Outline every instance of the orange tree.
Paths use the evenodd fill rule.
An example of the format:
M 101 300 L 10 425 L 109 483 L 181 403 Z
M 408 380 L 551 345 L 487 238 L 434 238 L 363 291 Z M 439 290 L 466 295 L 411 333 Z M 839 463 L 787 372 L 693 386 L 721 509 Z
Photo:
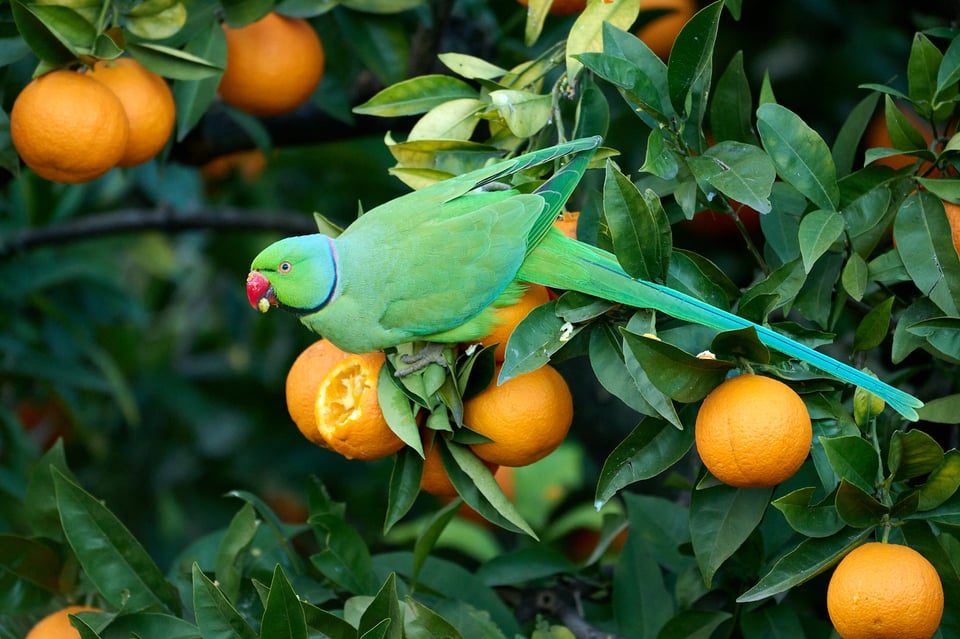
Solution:
M 70 621 L 80 637 L 571 637 L 799 637 L 828 635 L 863 636 L 859 600 L 878 590 L 900 636 L 960 635 L 960 456 L 957 452 L 960 266 L 947 209 L 960 202 L 955 133 L 960 43 L 951 16 L 884 3 L 829 3 L 833 14 L 702 2 L 664 60 L 634 35 L 665 15 L 632 0 L 591 0 L 574 15 L 552 15 L 548 2 L 480 2 L 252 0 L 15 0 L 0 7 L 2 213 L 0 217 L 0 438 L 0 639 L 24 637 L 45 616 L 73 605 Z M 696 296 L 871 372 L 925 401 L 914 423 L 875 397 L 765 348 L 751 331 L 717 332 L 609 301 L 555 290 L 522 314 L 499 360 L 494 345 L 450 345 L 445 368 L 434 365 L 398 379 L 392 375 L 415 344 L 343 362 L 325 372 L 294 372 L 293 362 L 317 339 L 288 317 L 258 317 L 239 292 L 251 256 L 281 234 L 340 231 L 358 210 L 501 158 L 590 134 L 603 136 L 603 148 L 574 198 L 578 238 L 614 252 L 626 271 Z M 169 85 L 175 100 L 176 128 L 156 156 L 137 167 L 98 167 L 87 180 L 51 181 L 29 168 L 31 153 L 101 156 L 89 126 L 57 125 L 62 144 L 41 135 L 19 149 L 10 111 L 30 81 L 130 57 Z M 564 375 L 550 393 L 573 400 L 573 424 L 563 443 L 545 457 L 511 469 L 509 489 L 477 454 L 490 439 L 471 428 L 470 410 L 501 369 L 517 379 L 536 370 Z M 697 414 L 711 392 L 736 374 L 773 378 L 792 400 L 718 393 L 708 405 L 711 424 L 730 418 L 730 451 L 777 440 L 762 431 L 786 416 L 813 429 L 808 453 L 796 473 L 772 486 L 735 488 L 710 475 L 696 453 Z M 231 45 L 224 29 L 239 30 L 273 13 L 311 30 L 302 86 L 285 86 L 298 72 L 265 77 L 298 102 L 266 117 L 217 95 Z M 334 404 L 347 422 L 381 416 L 395 442 L 384 460 L 351 460 L 302 436 L 283 405 L 288 374 L 296 376 L 296 412 L 327 420 Z M 909 548 L 924 578 L 865 583 L 858 568 L 827 598 L 833 568 L 870 541 Z M 216 157 L 254 146 L 268 159 L 262 174 L 204 181 L 199 167 Z M 425 451 L 435 451 L 458 499 L 438 501 L 420 491 Z M 704 209 L 729 217 L 737 236 L 685 232 Z M 557 400 L 509 428 L 519 432 L 544 414 L 565 433 L 570 411 Z M 905 629 L 896 603 L 925 602 L 942 589 L 943 605 L 923 605 L 923 620 Z M 861 140 L 882 111 L 891 147 L 871 148 Z M 747 452 L 779 466 L 779 447 Z M 760 213 L 759 233 L 739 216 L 747 208 Z M 784 57 L 806 60 L 803 70 L 781 63 Z M 894 170 L 883 159 L 912 159 Z

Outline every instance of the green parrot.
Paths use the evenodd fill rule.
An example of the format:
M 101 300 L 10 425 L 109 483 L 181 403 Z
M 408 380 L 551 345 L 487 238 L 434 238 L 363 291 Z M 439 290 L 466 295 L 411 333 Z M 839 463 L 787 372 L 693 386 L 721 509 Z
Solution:
M 512 304 L 522 292 L 522 281 L 557 289 L 577 291 L 638 308 L 650 308 L 682 320 L 724 331 L 752 327 L 765 345 L 879 396 L 906 418 L 915 421 L 922 402 L 907 393 L 776 332 L 660 284 L 629 277 L 613 254 L 568 237 L 552 226 L 582 176 L 601 139 L 596 137 L 575 140 L 513 158 L 413 191 L 364 213 L 336 238 L 318 234 L 285 238 L 267 247 L 253 260 L 246 284 L 250 305 L 264 313 L 274 305 L 299 317 L 303 324 L 347 352 L 370 352 L 414 341 L 443 344 L 479 341 L 494 328 L 496 307 Z M 513 174 L 573 154 L 571 159 L 533 192 L 524 193 L 500 182 Z

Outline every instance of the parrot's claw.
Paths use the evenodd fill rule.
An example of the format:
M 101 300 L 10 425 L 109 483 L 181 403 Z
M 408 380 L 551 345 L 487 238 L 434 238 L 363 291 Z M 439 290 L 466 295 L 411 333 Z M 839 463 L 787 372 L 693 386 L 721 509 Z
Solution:
M 415 353 L 407 355 L 401 355 L 399 359 L 408 366 L 396 370 L 395 377 L 402 377 L 426 368 L 429 364 L 434 363 L 444 368 L 448 368 L 448 363 L 444 355 L 446 345 L 441 343 L 433 342 L 429 342 Z

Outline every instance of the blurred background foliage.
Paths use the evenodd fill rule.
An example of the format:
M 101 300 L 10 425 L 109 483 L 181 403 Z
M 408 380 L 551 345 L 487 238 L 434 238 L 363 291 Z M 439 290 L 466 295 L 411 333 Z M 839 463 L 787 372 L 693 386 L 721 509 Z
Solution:
M 216 103 L 193 132 L 168 148 L 165 158 L 79 186 L 54 185 L 28 173 L 0 175 L 0 531 L 18 531 L 27 466 L 58 438 L 63 438 L 71 467 L 87 490 L 105 500 L 163 567 L 193 539 L 224 524 L 239 506 L 223 496 L 229 490 L 251 490 L 293 520 L 304 517 L 308 477 L 318 476 L 337 499 L 354 505 L 349 516 L 362 532 L 374 537 L 381 527 L 390 462 L 351 462 L 305 442 L 284 409 L 284 378 L 291 362 L 315 337 L 289 316 L 255 314 L 244 299 L 243 282 L 251 257 L 274 238 L 312 229 L 314 210 L 344 225 L 356 214 L 408 190 L 386 171 L 394 163 L 382 140 L 388 129 L 401 135 L 412 121 L 353 115 L 349 110 L 385 86 L 410 76 L 438 70 L 436 52 L 464 51 L 508 68 L 533 54 L 523 43 L 525 9 L 512 0 L 436 2 L 394 16 L 364 14 L 341 6 L 312 19 L 327 52 L 327 73 L 311 103 L 294 114 L 265 120 L 262 130 Z M 913 33 L 933 25 L 954 25 L 960 13 L 956 2 L 907 3 L 894 0 L 800 0 L 789 4 L 745 1 L 741 21 L 723 13 L 714 68 L 720 70 L 741 49 L 754 92 L 767 74 L 779 100 L 830 140 L 865 91 L 857 87 L 865 82 L 901 83 Z M 566 513 L 591 502 L 599 465 L 636 422 L 636 415 L 601 390 L 575 361 L 558 366 L 571 379 L 577 409 L 571 437 L 547 503 L 535 473 L 517 471 L 518 490 L 532 504 Z M 608 144 L 624 153 L 623 166 L 640 166 L 647 133 L 620 99 L 613 99 Z M 717 260 L 734 277 L 752 263 L 738 238 L 679 231 L 675 243 L 694 247 Z M 37 63 L 30 55 L 0 69 L 1 104 L 5 113 Z M 574 18 L 549 17 L 539 47 L 556 40 Z M 105 215 L 128 224 L 118 232 L 96 232 Z M 210 164 L 215 158 L 238 152 L 226 171 Z M 0 6 L 0 26 L 10 26 L 9 6 Z M 437 504 L 423 496 L 421 513 Z

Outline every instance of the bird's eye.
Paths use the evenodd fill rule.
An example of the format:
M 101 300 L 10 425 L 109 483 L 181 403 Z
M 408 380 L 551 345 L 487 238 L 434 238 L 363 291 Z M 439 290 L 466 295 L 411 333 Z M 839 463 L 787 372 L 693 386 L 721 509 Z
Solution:
M 288 261 L 284 261 L 279 264 L 278 269 L 279 273 L 289 273 L 292 269 L 292 264 Z

